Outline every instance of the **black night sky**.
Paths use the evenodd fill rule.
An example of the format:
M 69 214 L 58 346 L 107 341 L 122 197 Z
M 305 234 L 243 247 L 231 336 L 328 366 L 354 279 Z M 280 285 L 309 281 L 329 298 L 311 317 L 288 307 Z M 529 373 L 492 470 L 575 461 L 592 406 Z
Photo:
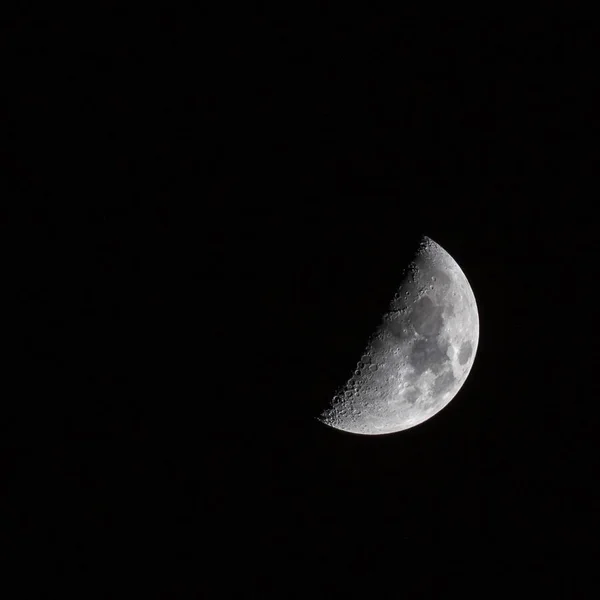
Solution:
M 3 271 L 5 301 L 2 506 L 8 522 L 6 557 L 16 562 L 22 585 L 42 586 L 54 595 L 72 587 L 80 598 L 336 598 L 445 598 L 457 592 L 475 598 L 519 591 L 558 598 L 593 597 L 594 557 L 598 557 L 597 328 L 595 297 L 599 243 L 595 215 L 598 150 L 597 43 L 582 20 L 490 18 L 472 21 L 446 17 L 293 15 L 266 11 L 218 18 L 147 10 L 143 15 L 107 7 L 93 15 L 22 12 L 3 25 L 3 53 L 11 60 L 2 97 Z M 422 234 L 429 236 L 449 252 L 465 272 L 477 299 L 480 319 L 479 349 L 470 376 L 454 400 L 430 421 L 399 434 L 373 437 L 344 434 L 313 419 L 350 374 L 394 293 Z

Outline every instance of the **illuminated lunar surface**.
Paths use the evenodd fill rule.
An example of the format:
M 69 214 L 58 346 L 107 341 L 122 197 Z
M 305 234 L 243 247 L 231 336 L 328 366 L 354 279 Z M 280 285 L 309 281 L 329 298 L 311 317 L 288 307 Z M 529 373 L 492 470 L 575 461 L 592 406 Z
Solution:
M 471 369 L 477 350 L 479 335 L 479 317 L 474 295 L 466 276 L 453 258 L 440 246 L 428 237 L 424 237 L 403 281 L 380 325 L 369 341 L 353 375 L 334 397 L 328 408 L 320 415 L 319 420 L 336 429 L 363 435 L 389 434 L 410 428 L 422 423 L 441 411 L 455 396 L 464 383 Z

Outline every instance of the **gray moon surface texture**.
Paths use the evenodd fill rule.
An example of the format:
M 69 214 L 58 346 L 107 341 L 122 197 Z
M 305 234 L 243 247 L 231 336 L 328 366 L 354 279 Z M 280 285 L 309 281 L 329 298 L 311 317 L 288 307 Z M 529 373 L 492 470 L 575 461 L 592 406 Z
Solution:
M 357 434 L 374 435 L 395 433 L 419 425 L 441 411 L 452 400 L 463 385 L 472 367 L 477 350 L 479 337 L 479 317 L 475 298 L 467 278 L 457 263 L 443 248 L 428 237 L 423 237 L 413 260 L 408 267 L 407 274 L 380 325 L 370 339 L 352 377 L 338 390 L 327 409 L 317 419 L 330 427 Z

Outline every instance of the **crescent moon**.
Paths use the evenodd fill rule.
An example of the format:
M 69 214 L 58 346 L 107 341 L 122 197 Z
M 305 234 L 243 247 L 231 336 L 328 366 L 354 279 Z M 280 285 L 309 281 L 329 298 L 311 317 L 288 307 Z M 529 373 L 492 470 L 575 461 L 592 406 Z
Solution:
M 438 244 L 424 235 L 404 279 L 380 325 L 369 341 L 352 377 L 336 393 L 327 409 L 318 417 L 319 421 L 331 427 L 351 433 L 367 435 L 391 434 L 419 425 L 441 411 L 456 396 L 471 370 L 478 347 L 479 335 L 479 317 L 474 293 L 463 271 L 452 257 Z

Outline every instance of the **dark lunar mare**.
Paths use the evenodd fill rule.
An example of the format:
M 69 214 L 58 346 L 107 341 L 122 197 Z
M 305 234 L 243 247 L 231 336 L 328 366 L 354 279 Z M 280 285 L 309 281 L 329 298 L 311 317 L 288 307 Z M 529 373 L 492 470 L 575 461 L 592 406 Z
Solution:
M 429 296 L 425 296 L 416 302 L 410 317 L 410 321 L 418 335 L 424 336 L 414 343 L 410 357 L 410 363 L 415 370 L 415 375 L 420 375 L 429 369 L 436 373 L 442 371 L 449 360 L 447 355 L 448 343 L 439 337 L 444 325 L 443 312 L 445 307 L 434 304 Z
M 449 359 L 446 353 L 448 347 L 448 343 L 443 341 L 440 342 L 436 337 L 430 336 L 416 341 L 413 346 L 409 361 L 415 370 L 415 375 L 420 375 L 429 369 L 434 372 L 440 372 L 445 364 Z
M 471 356 L 473 351 L 471 341 L 465 341 L 461 346 L 458 358 L 460 364 L 463 365 L 467 363 Z
M 454 382 L 455 379 L 452 370 L 450 370 L 443 373 L 437 377 L 434 383 L 433 388 L 433 394 L 436 395 L 444 393 Z
M 443 327 L 443 307 L 434 304 L 432 300 L 428 296 L 424 296 L 416 302 L 410 315 L 409 320 L 418 334 L 426 336 L 437 336 Z
M 421 395 L 421 391 L 420 388 L 411 388 L 404 393 L 404 397 L 412 406 L 416 402 Z

